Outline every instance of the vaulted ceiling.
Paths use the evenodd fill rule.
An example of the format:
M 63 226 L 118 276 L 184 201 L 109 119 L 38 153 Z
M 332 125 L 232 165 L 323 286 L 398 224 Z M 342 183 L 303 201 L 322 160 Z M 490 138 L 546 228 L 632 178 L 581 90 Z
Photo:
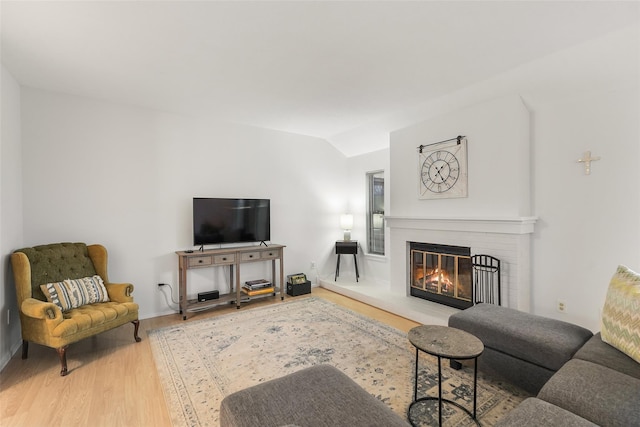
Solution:
M 1 1 L 2 63 L 22 85 L 179 113 L 320 137 L 328 140 L 364 124 L 481 81 L 518 66 L 639 21 L 638 2 L 584 1 L 376 1 L 290 1 L 286 2 L 204 1 Z

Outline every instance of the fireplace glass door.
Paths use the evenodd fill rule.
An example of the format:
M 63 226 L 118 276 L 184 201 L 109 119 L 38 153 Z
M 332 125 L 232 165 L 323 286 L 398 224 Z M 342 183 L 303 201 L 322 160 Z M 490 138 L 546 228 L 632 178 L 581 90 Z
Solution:
M 412 295 L 438 302 L 458 308 L 466 308 L 472 306 L 472 265 L 470 256 L 446 253 L 420 249 L 411 249 L 411 279 L 410 286 Z

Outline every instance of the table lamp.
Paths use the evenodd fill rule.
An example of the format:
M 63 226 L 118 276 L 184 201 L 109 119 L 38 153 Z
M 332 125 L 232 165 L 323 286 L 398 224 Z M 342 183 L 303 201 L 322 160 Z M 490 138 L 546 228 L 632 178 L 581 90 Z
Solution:
M 340 219 L 340 223 L 341 227 L 344 231 L 344 240 L 346 241 L 350 241 L 351 239 L 351 231 L 353 227 L 353 215 L 351 214 L 343 214 Z

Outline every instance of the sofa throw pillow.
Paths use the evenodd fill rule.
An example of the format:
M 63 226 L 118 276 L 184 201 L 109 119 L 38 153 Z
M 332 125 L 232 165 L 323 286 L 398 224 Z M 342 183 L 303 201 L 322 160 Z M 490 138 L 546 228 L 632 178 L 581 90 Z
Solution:
M 621 265 L 611 279 L 607 293 L 601 321 L 601 336 L 603 341 L 611 345 L 640 363 L 640 275 L 626 267 Z
M 108 294 L 102 278 L 98 275 L 95 275 L 90 277 L 86 277 L 79 279 L 67 279 L 64 281 L 69 288 L 76 287 L 84 291 L 88 297 L 89 303 L 105 302 L 109 302 Z
M 95 274 L 94 276 L 77 279 L 67 279 L 61 282 L 48 283 L 40 286 L 48 301 L 53 303 L 60 307 L 63 312 L 88 304 L 100 302 L 109 302 L 108 294 L 101 277 Z

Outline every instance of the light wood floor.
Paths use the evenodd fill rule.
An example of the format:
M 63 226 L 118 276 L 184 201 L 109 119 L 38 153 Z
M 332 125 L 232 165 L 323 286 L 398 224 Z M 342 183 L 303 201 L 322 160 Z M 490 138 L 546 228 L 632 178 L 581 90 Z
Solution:
M 141 320 L 140 336 L 143 340 L 136 344 L 133 338 L 133 325 L 127 325 L 71 345 L 67 351 L 69 374 L 65 377 L 59 377 L 59 359 L 54 349 L 31 344 L 27 361 L 21 359 L 21 351 L 17 352 L 0 374 L 0 426 L 63 426 L 67 427 L 82 426 L 171 426 L 163 394 L 147 337 L 146 331 L 183 322 L 180 316 L 178 314 Z M 383 322 L 406 332 L 419 324 L 321 288 L 312 288 L 312 296 L 321 297 Z M 189 315 L 188 321 L 202 319 L 236 311 L 235 305 Z M 249 310 L 253 308 L 281 302 L 279 298 L 269 298 L 248 303 L 240 310 Z M 295 299 L 287 296 L 286 300 Z

